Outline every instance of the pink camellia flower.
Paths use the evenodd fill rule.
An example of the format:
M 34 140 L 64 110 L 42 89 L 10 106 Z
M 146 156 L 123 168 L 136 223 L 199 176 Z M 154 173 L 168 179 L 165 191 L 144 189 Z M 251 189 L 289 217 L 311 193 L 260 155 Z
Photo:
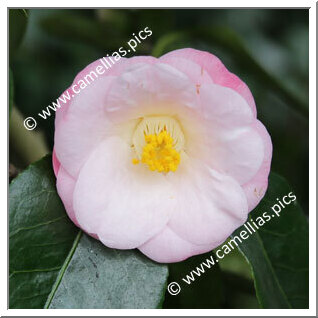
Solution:
M 55 140 L 53 160 L 58 192 L 72 221 L 78 226 L 108 247 L 120 249 L 138 249 L 150 258 L 158 262 L 177 262 L 194 255 L 210 251 L 225 241 L 232 232 L 246 221 L 248 213 L 257 205 L 266 192 L 272 154 L 272 144 L 268 132 L 256 116 L 256 107 L 250 90 L 238 77 L 228 71 L 218 58 L 209 53 L 192 49 L 181 49 L 169 53 L 157 59 L 149 56 L 121 59 L 57 111 L 55 123 Z M 93 74 L 101 62 L 97 60 L 79 73 L 72 84 L 77 83 L 88 74 Z

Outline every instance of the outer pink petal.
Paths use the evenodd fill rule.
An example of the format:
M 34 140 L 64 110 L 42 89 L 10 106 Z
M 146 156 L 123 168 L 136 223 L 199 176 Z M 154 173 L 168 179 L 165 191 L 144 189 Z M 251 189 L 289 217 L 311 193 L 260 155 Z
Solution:
M 157 60 L 161 63 L 166 63 L 182 72 L 183 73 L 192 81 L 196 88 L 197 92 L 199 92 L 201 84 L 209 84 L 213 83 L 213 81 L 208 73 L 204 71 L 203 67 L 202 67 L 198 64 L 192 62 L 188 59 L 176 57 L 163 56 Z
M 75 186 L 75 181 L 72 176 L 69 175 L 66 170 L 62 167 L 60 167 L 60 168 L 57 175 L 57 185 L 56 183 L 58 193 L 71 220 L 78 226 L 80 226 L 79 225 L 76 218 L 73 207 L 73 194 Z
M 196 166 L 189 167 L 188 175 L 182 176 L 177 181 L 174 175 L 169 181 L 176 182 L 177 192 L 177 209 L 174 211 L 168 224 L 171 229 L 178 235 L 185 240 L 194 244 L 216 246 L 220 241 L 224 241 L 236 228 L 243 224 L 247 217 L 248 209 L 245 195 L 240 185 L 232 178 L 205 167 Z
M 75 181 L 66 171 L 63 167 L 60 167 L 60 168 L 57 175 L 57 190 L 60 197 L 63 203 L 68 215 L 73 222 L 76 226 L 80 227 L 76 218 L 73 207 L 73 196 L 75 185 Z M 87 232 L 87 234 L 88 234 L 96 239 L 98 239 L 97 235 L 96 234 Z
M 167 226 L 163 231 L 138 248 L 140 251 L 150 258 L 158 262 L 163 263 L 167 263 L 178 262 L 186 259 L 189 257 L 210 251 L 216 246 L 212 245 L 196 245 L 189 242 L 183 239 L 176 234 Z
M 204 70 L 208 72 L 214 83 L 224 86 L 228 87 L 238 92 L 247 102 L 251 108 L 256 118 L 256 108 L 255 104 L 254 99 L 247 85 L 235 75 L 227 70 L 227 69 L 223 64 L 217 57 L 210 53 L 189 48 L 177 50 L 168 53 L 161 57 L 162 58 L 172 57 L 177 58 L 182 58 L 187 59 L 200 65 Z
M 64 91 L 59 98 L 61 98 L 67 102 L 64 102 L 66 103 L 60 101 L 60 108 L 56 108 L 55 117 L 55 129 L 57 128 L 60 123 L 62 119 L 66 113 L 69 107 L 72 102 L 71 96 L 74 94 L 71 89 L 71 87 L 70 87 Z M 63 94 L 65 96 L 69 96 L 70 98 L 71 99 L 65 98 L 63 99 Z
M 259 170 L 253 178 L 253 179 L 243 185 L 243 190 L 245 191 L 249 207 L 249 211 L 253 210 L 258 204 L 265 194 L 268 184 L 268 176 L 270 171 L 272 156 L 272 144 L 271 139 L 266 129 L 262 123 L 257 120 L 253 126 L 253 127 L 258 133 L 262 138 L 264 145 L 264 159 L 262 164 Z
M 215 122 L 224 126 L 230 129 L 233 126 L 239 126 L 248 125 L 252 123 L 255 119 L 251 110 L 246 102 L 244 98 L 235 91 L 231 89 L 219 85 L 211 84 L 203 84 L 200 90 L 200 100 L 202 105 L 203 113 L 204 118 L 210 123 L 214 123 Z
M 203 116 L 206 121 L 206 132 L 203 140 L 209 150 L 207 160 L 212 168 L 227 175 L 229 175 L 235 179 L 242 185 L 250 180 L 254 176 L 261 166 L 264 156 L 264 147 L 262 139 L 252 126 L 255 121 L 251 110 L 244 99 L 238 93 L 231 89 L 217 85 L 203 85 L 200 94 Z
M 67 112 L 55 130 L 55 145 L 54 149 L 57 157 L 60 162 L 70 175 L 76 177 L 81 167 L 91 152 L 99 143 L 106 136 L 110 134 L 110 123 L 104 111 L 103 106 L 110 84 L 113 78 L 109 77 L 104 77 L 97 80 L 89 86 L 84 89 L 81 93 L 74 98 Z
M 86 231 L 96 233 L 101 241 L 106 245 L 113 248 L 126 249 L 138 247 L 162 230 L 168 221 L 174 207 L 171 187 L 162 174 L 154 174 L 141 165 L 136 166 L 132 165 L 131 160 L 130 146 L 117 137 L 111 137 L 100 144 L 90 157 L 81 170 L 74 192 L 74 208 L 76 217 L 81 227 Z
M 53 170 L 56 177 L 58 174 L 58 172 L 60 167 L 60 163 L 56 156 L 55 152 L 53 149 L 52 158 Z

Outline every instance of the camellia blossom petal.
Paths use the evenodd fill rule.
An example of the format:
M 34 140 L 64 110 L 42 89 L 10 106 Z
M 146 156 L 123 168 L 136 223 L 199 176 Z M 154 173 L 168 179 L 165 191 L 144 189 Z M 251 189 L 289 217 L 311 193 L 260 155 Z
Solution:
M 237 76 L 229 72 L 219 59 L 210 53 L 191 49 L 181 49 L 169 53 L 159 58 L 145 57 L 122 58 L 102 75 L 64 105 L 56 112 L 53 166 L 57 181 L 57 190 L 72 221 L 86 232 L 99 240 L 108 247 L 120 249 L 136 248 L 155 261 L 168 263 L 180 261 L 194 255 L 210 251 L 226 240 L 231 233 L 245 222 L 248 214 L 260 201 L 266 192 L 272 156 L 272 142 L 267 130 L 257 118 L 255 102 L 249 88 Z M 100 62 L 96 60 L 75 77 L 74 83 L 95 70 Z

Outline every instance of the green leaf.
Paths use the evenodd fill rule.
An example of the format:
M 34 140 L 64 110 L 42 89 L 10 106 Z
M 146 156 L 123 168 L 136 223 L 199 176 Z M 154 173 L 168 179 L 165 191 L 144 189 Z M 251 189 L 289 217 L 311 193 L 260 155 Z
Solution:
M 293 191 L 284 179 L 275 174 L 271 174 L 269 182 L 269 186 L 266 194 L 262 201 L 250 215 L 249 220 L 253 219 L 257 226 L 261 221 L 260 216 L 264 219 L 263 215 L 265 211 L 272 218 L 264 224 L 255 233 L 239 244 L 239 249 L 246 258 L 250 265 L 253 273 L 256 292 L 261 308 L 308 308 L 309 300 L 309 247 L 308 222 L 296 200 L 283 208 L 278 217 L 271 208 L 280 200 Z M 247 230 L 244 226 L 232 233 L 232 237 L 239 234 L 241 230 Z
M 184 43 L 187 43 L 188 38 L 187 38 L 186 34 L 185 34 L 181 32 L 173 32 L 165 34 L 158 39 L 153 48 L 151 55 L 155 57 L 159 57 L 170 50 L 174 50 L 182 48 L 188 46 Z
M 27 24 L 27 11 L 24 9 L 9 9 L 9 46 L 10 58 L 12 58 L 19 46 L 22 40 L 26 30 Z
M 9 192 L 9 251 L 10 255 L 9 266 L 9 302 L 10 308 L 43 308 L 61 267 L 71 248 L 78 230 L 68 218 L 61 201 L 55 190 L 55 178 L 52 169 L 51 156 L 48 156 L 32 165 L 11 182 Z
M 10 119 L 12 109 L 13 107 L 13 100 L 14 90 L 13 75 L 11 70 L 9 67 L 9 117 Z
M 156 308 L 160 304 L 165 290 L 168 273 L 167 267 L 153 262 L 135 250 L 128 250 L 124 251 L 106 248 L 98 241 L 84 234 L 76 243 L 75 250 L 70 262 L 65 264 L 65 267 L 60 271 L 57 283 L 47 301 L 46 308 Z
M 211 256 L 215 259 L 212 251 L 210 252 L 192 257 L 182 262 L 169 264 L 169 278 L 168 285 L 172 282 L 177 282 L 180 286 L 181 290 L 179 294 L 175 295 L 171 295 L 167 290 L 164 303 L 164 308 L 171 309 L 186 309 L 221 308 L 224 301 L 222 278 L 221 272 L 217 262 L 213 265 L 206 260 L 211 260 Z M 192 272 L 193 270 L 201 274 L 199 277 Z M 210 264 L 210 268 L 206 267 L 203 263 Z M 195 281 L 190 281 L 192 276 Z
M 156 308 L 161 304 L 168 274 L 167 267 L 153 262 L 136 250 L 122 251 L 107 248 L 98 241 L 82 233 L 68 218 L 55 188 L 55 179 L 52 169 L 51 156 L 47 156 L 31 166 L 14 180 L 10 186 L 9 232 L 10 236 L 10 308 Z

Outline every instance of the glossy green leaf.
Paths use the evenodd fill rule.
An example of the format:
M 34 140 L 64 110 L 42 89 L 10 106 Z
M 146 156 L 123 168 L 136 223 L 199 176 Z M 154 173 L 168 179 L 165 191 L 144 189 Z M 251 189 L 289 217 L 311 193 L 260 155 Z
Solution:
M 299 205 L 297 200 L 284 207 L 277 217 L 271 207 L 281 199 L 293 191 L 285 180 L 276 174 L 271 174 L 267 193 L 261 202 L 254 211 L 250 214 L 249 219 L 253 219 L 256 224 L 263 223 L 260 218 L 264 218 L 263 213 L 267 212 L 271 219 L 261 226 L 255 233 L 239 244 L 239 248 L 249 263 L 253 272 L 255 288 L 261 308 L 308 308 L 309 286 L 309 247 L 308 222 Z M 246 230 L 246 228 L 242 227 L 233 233 L 232 237 L 239 234 L 241 230 Z
M 117 250 L 107 248 L 98 241 L 84 234 L 76 242 L 74 249 L 74 254 L 71 259 L 60 272 L 57 282 L 52 291 L 47 301 L 46 308 L 157 308 L 161 303 L 165 289 L 168 272 L 167 266 L 159 264 L 153 262 L 136 250 Z
M 24 9 L 9 9 L 9 46 L 10 58 L 11 58 L 19 46 L 22 40 L 26 30 L 27 24 L 27 11 Z
M 66 214 L 62 203 L 56 192 L 54 175 L 52 169 L 51 156 L 48 156 L 32 165 L 12 181 L 9 192 L 9 276 L 9 308 L 43 308 L 61 267 L 68 254 L 78 230 L 68 218 Z
M 167 266 L 154 263 L 136 250 L 122 251 L 107 248 L 98 241 L 82 233 L 68 218 L 55 188 L 55 179 L 52 169 L 51 156 L 48 156 L 32 165 L 12 182 L 10 186 L 10 224 L 9 228 L 10 238 L 10 308 L 155 308 L 161 305 L 165 289 L 168 272 Z

